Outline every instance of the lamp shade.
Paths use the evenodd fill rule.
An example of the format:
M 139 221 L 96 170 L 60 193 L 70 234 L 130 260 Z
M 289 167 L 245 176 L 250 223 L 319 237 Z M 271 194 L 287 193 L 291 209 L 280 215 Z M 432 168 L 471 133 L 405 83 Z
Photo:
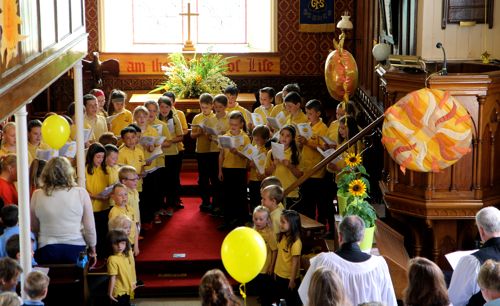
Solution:
M 379 62 L 387 60 L 389 56 L 391 53 L 391 48 L 389 44 L 383 43 L 379 43 L 375 45 L 372 50 L 372 54 L 377 61 Z
M 341 29 L 342 30 L 349 30 L 353 29 L 353 24 L 351 20 L 350 22 L 350 16 L 348 15 L 344 15 L 340 17 L 342 18 L 341 19 L 337 24 L 337 28 Z

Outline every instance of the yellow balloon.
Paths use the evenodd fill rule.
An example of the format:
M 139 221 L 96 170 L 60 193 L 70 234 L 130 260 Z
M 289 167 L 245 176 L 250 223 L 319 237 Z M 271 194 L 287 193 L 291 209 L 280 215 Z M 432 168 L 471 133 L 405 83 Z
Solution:
M 267 255 L 265 242 L 261 235 L 256 231 L 247 227 L 238 227 L 229 233 L 223 241 L 221 249 L 221 255 L 223 264 L 229 274 L 237 281 L 241 283 L 247 283 L 253 279 L 259 274 L 265 263 Z
M 70 126 L 67 120 L 63 117 L 59 115 L 51 115 L 44 120 L 41 131 L 42 133 L 43 141 L 52 148 L 57 150 L 61 148 L 67 141 L 70 135 Z

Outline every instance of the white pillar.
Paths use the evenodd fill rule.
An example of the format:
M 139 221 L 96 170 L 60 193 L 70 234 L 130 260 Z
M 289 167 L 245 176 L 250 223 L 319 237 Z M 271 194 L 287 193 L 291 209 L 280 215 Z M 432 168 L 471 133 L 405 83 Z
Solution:
M 27 130 L 27 115 L 26 106 L 22 106 L 15 114 L 16 128 L 17 171 L 18 205 L 19 210 L 20 244 L 20 262 L 24 272 L 23 275 L 27 275 L 31 270 L 32 266 L 32 250 L 30 232 L 30 201 L 29 194 L 30 190 L 29 181 L 28 143 Z M 23 290 L 25 280 L 21 279 L 21 287 Z M 24 292 L 22 289 L 21 291 L 24 298 Z
M 83 132 L 84 126 L 83 101 L 83 83 L 82 65 L 81 60 L 75 64 L 73 68 L 74 74 L 74 89 L 75 111 L 76 140 L 77 146 L 76 164 L 78 181 L 78 186 L 85 188 L 85 151 L 84 136 Z

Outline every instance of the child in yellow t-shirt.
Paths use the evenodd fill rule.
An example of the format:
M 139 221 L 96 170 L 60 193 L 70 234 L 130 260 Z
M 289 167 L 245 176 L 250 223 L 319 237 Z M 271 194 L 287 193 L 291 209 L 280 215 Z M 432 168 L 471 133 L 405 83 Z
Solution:
M 138 227 L 138 232 L 140 232 L 141 224 L 141 216 L 139 206 L 140 208 L 140 202 L 139 193 L 137 190 L 137 188 L 139 177 L 134 167 L 126 165 L 126 166 L 121 166 L 118 173 L 119 177 L 119 182 L 127 187 L 128 201 L 128 205 L 134 210 L 136 218 L 134 221 L 135 222 L 134 226 Z
M 110 185 L 109 177 L 106 168 L 105 159 L 106 149 L 99 143 L 93 143 L 88 149 L 86 157 L 86 187 L 92 202 L 96 227 L 97 241 L 97 247 L 98 251 L 103 251 L 105 244 L 105 237 L 107 232 L 108 216 L 110 208 L 109 203 L 109 194 L 100 194 Z
M 264 121 L 264 124 L 267 124 L 267 117 L 270 117 L 273 109 L 274 108 L 274 104 L 275 90 L 271 87 L 265 87 L 259 90 L 259 98 L 260 106 L 256 108 L 255 107 L 254 113 L 261 115 Z M 248 125 L 251 130 L 255 127 L 251 121 Z
M 138 134 L 137 130 L 133 127 L 125 127 L 121 132 L 121 137 L 123 141 L 123 146 L 121 146 L 119 150 L 118 161 L 118 165 L 129 165 L 135 168 L 138 174 L 140 179 L 139 179 L 137 188 L 140 193 L 142 190 L 142 175 L 144 170 L 144 166 L 151 164 L 146 162 L 144 152 L 142 148 L 138 144 Z
M 280 236 L 278 242 L 278 251 L 276 263 L 274 270 L 276 283 L 277 294 L 279 299 L 285 298 L 287 305 L 302 305 L 297 291 L 300 284 L 299 272 L 300 264 L 300 259 L 302 248 L 302 243 L 300 238 L 301 226 L 300 216 L 296 211 L 290 210 L 284 210 L 281 215 L 280 224 Z
M 280 232 L 279 228 L 281 212 L 285 209 L 281 202 L 283 199 L 283 189 L 278 185 L 270 185 L 265 187 L 261 191 L 261 195 L 262 199 L 260 204 L 265 207 L 269 210 L 270 214 L 271 224 L 272 222 L 272 228 L 276 238 Z
M 110 184 L 114 184 L 118 182 L 119 182 L 118 174 L 119 168 L 118 163 L 117 165 L 119 151 L 117 147 L 115 145 L 111 144 L 107 144 L 103 147 L 105 147 L 106 153 L 106 169 L 108 173 L 109 179 Z
M 239 223 L 242 224 L 248 219 L 247 192 L 246 191 L 247 179 L 246 175 L 247 161 L 246 157 L 239 152 L 251 141 L 246 133 L 246 123 L 243 114 L 238 111 L 234 111 L 229 114 L 229 122 L 230 130 L 224 135 L 232 137 L 235 142 L 236 147 L 231 149 L 227 148 L 221 149 L 219 159 L 219 178 L 222 182 L 224 192 L 223 195 L 224 223 L 218 228 L 223 229 L 227 229 L 236 225 Z
M 324 158 L 318 151 L 317 148 L 322 147 L 323 143 L 320 136 L 326 136 L 328 128 L 322 121 L 321 117 L 321 102 L 318 100 L 311 100 L 306 103 L 306 114 L 309 121 L 309 125 L 313 135 L 308 138 L 302 136 L 298 136 L 298 142 L 302 148 L 300 167 L 303 173 L 311 169 Z M 328 203 L 324 201 L 327 197 L 323 194 L 331 192 L 326 187 L 324 180 L 326 170 L 324 167 L 309 177 L 300 187 L 301 200 L 300 204 L 295 209 L 312 219 L 316 219 L 316 210 L 318 210 L 318 221 L 322 223 L 326 223 L 327 211 L 326 212 Z
M 253 159 L 249 164 L 250 169 L 249 174 L 249 184 L 248 182 L 250 205 L 251 209 L 255 208 L 256 206 L 260 205 L 260 188 L 262 180 L 265 178 L 265 173 L 260 173 Z M 268 127 L 263 125 L 259 125 L 252 130 L 253 142 L 254 146 L 258 149 L 258 154 L 266 154 L 263 156 L 267 156 L 268 148 L 268 143 L 270 136 L 270 131 Z
M 193 118 L 192 123 L 191 138 L 196 139 L 196 147 L 195 151 L 198 164 L 198 183 L 202 201 L 200 205 L 200 210 L 208 212 L 213 209 L 211 198 L 212 195 L 216 197 L 216 192 L 220 184 L 218 176 L 218 161 L 219 155 L 217 151 L 213 153 L 212 146 L 212 142 L 210 136 L 204 127 L 206 125 L 212 127 L 211 121 L 215 121 L 216 118 L 212 110 L 213 108 L 213 98 L 209 93 L 205 93 L 200 96 L 199 101 L 201 112 Z
M 287 125 L 280 130 L 280 142 L 284 147 L 284 159 L 282 160 L 274 159 L 272 149 L 268 152 L 265 169 L 267 175 L 272 175 L 278 177 L 281 182 L 284 189 L 288 188 L 294 181 L 302 175 L 299 165 L 300 161 L 300 156 L 298 148 L 296 144 L 296 131 L 294 127 L 290 125 Z M 287 207 L 291 207 L 297 200 L 299 196 L 298 188 L 290 192 L 286 201 Z
M 262 305 L 271 305 L 273 293 L 272 290 L 273 281 L 272 276 L 274 269 L 277 253 L 277 245 L 276 236 L 273 231 L 271 223 L 270 214 L 269 210 L 266 207 L 258 205 L 253 211 L 253 219 L 254 229 L 261 235 L 265 242 L 266 246 L 266 252 L 267 254 L 265 263 L 260 273 L 249 285 L 255 285 L 257 292 L 260 297 L 260 301 Z
M 131 112 L 125 108 L 125 103 L 128 96 L 122 91 L 117 89 L 113 89 L 109 97 L 110 104 L 109 102 L 110 109 L 107 110 L 110 116 L 110 121 L 109 123 L 111 132 L 116 135 L 121 135 L 121 131 L 126 127 L 133 122 L 133 117 Z
M 134 293 L 136 286 L 136 276 L 134 258 L 130 254 L 131 246 L 126 233 L 121 230 L 112 230 L 107 235 L 110 246 L 111 244 L 112 254 L 108 257 L 107 264 L 107 270 L 109 277 L 108 295 L 113 304 L 120 305 L 130 305 L 130 300 Z
M 302 97 L 296 92 L 289 92 L 284 99 L 285 106 L 289 114 L 287 118 L 286 124 L 290 124 L 290 125 L 302 123 L 307 123 L 308 121 L 307 116 L 302 112 L 301 107 Z
M 120 215 L 124 215 L 131 219 L 134 224 L 138 223 L 137 217 L 133 208 L 128 205 L 128 193 L 127 188 L 124 184 L 120 183 L 116 183 L 113 188 L 111 195 L 114 201 L 115 205 L 111 209 L 108 216 L 108 220 L 111 220 L 116 217 Z M 129 240 L 132 246 L 134 256 L 139 256 L 139 243 L 137 231 L 137 227 L 133 226 L 130 230 L 130 233 L 128 234 Z
M 232 85 L 228 85 L 224 90 L 224 94 L 228 99 L 228 103 L 226 111 L 230 113 L 233 111 L 237 111 L 241 112 L 244 118 L 247 129 L 248 127 L 248 123 L 252 120 L 249 117 L 250 112 L 239 104 L 237 101 L 239 90 L 236 86 Z

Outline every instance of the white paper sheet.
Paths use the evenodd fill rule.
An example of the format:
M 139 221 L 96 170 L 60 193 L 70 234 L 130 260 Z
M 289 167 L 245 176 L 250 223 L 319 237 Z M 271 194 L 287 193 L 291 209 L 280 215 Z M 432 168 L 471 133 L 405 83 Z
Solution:
M 284 160 L 285 158 L 284 149 L 284 145 L 280 143 L 276 143 L 274 142 L 271 144 L 272 154 L 275 160 Z

